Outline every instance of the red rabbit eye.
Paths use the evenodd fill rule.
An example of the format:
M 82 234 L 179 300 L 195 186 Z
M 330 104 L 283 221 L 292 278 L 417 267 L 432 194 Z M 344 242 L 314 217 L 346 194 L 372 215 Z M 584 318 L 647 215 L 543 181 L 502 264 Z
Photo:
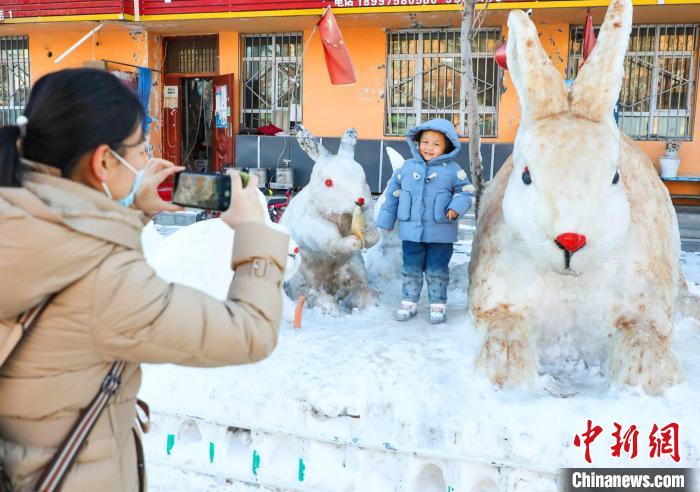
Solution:
M 299 247 L 295 247 L 293 251 L 295 253 L 293 254 L 298 254 L 299 252 Z
M 328 187 L 332 187 L 333 185 L 333 183 L 332 179 L 326 179 L 325 181 L 325 185 Z
M 356 203 L 360 206 L 363 206 L 365 201 L 363 197 L 361 197 L 359 198 L 358 199 Z

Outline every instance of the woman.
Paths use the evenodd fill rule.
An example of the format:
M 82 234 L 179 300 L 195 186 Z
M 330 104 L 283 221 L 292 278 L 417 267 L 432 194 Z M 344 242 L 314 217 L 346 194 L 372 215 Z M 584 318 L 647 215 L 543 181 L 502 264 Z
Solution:
M 72 69 L 49 74 L 36 82 L 19 125 L 0 128 L 0 321 L 7 328 L 21 313 L 57 292 L 38 322 L 0 370 L 0 458 L 18 489 L 31 489 L 73 423 L 95 395 L 114 361 L 128 361 L 119 389 L 101 415 L 63 484 L 63 490 L 136 490 L 145 488 L 137 463 L 140 450 L 135 405 L 141 377 L 140 363 L 172 363 L 201 367 L 251 363 L 265 358 L 275 347 L 282 306 L 281 285 L 289 237 L 264 225 L 264 213 L 257 197 L 255 176 L 245 189 L 238 174 L 232 175 L 232 206 L 220 218 L 236 231 L 232 267 L 236 273 L 226 301 L 219 301 L 199 291 L 160 280 L 146 262 L 141 252 L 140 233 L 147 216 L 159 211 L 178 209 L 157 197 L 157 185 L 181 169 L 163 161 L 147 164 L 142 125 L 144 114 L 137 97 L 110 73 L 92 69 Z

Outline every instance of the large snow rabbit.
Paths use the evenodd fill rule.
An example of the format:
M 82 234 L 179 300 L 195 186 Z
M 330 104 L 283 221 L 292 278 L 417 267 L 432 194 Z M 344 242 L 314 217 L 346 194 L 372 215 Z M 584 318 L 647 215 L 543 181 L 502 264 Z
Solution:
M 357 136 L 355 129 L 349 129 L 343 134 L 337 154 L 331 154 L 308 130 L 298 126 L 297 137 L 301 147 L 315 162 L 309 183 L 291 201 L 281 220 L 290 230 L 293 238 L 299 245 L 304 256 L 300 270 L 287 284 L 286 289 L 293 298 L 304 294 L 310 306 L 319 306 L 326 314 L 339 315 L 343 309 L 364 308 L 378 303 L 378 293 L 368 285 L 364 262 L 360 252 L 362 247 L 369 248 L 378 242 L 379 235 L 372 216 L 372 198 L 363 168 L 353 157 Z M 357 207 L 361 207 L 361 220 L 365 223 L 363 245 L 361 238 L 352 232 L 353 215 Z
M 608 10 L 595 47 L 570 90 L 543 50 L 535 26 L 523 11 L 512 11 L 508 20 L 507 58 L 510 74 L 520 99 L 522 114 L 513 153 L 484 194 L 470 264 L 469 304 L 476 325 L 486 333 L 476 364 L 478 370 L 500 386 L 516 386 L 533 380 L 538 362 L 543 368 L 566 357 L 564 350 L 574 350 L 587 361 L 603 362 L 611 379 L 617 383 L 642 387 L 648 394 L 657 394 L 683 379 L 682 369 L 671 348 L 674 305 L 683 280 L 679 272 L 680 242 L 676 216 L 670 198 L 652 163 L 630 138 L 620 132 L 612 116 L 623 78 L 623 63 L 632 23 L 631 0 L 613 0 Z

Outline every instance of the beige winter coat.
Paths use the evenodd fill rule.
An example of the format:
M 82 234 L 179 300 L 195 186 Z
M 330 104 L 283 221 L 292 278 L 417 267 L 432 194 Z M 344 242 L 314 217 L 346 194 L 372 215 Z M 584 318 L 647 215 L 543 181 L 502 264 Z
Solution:
M 265 358 L 276 345 L 282 306 L 280 285 L 287 254 L 288 236 L 260 224 L 244 224 L 236 230 L 233 263 L 236 272 L 227 301 L 222 302 L 194 289 L 161 281 L 144 259 L 139 236 L 145 220 L 141 213 L 119 206 L 100 193 L 78 183 L 60 178 L 49 166 L 34 166 L 34 172 L 26 172 L 24 188 L 0 188 L 0 321 L 0 343 L 16 317 L 51 293 L 59 292 L 38 323 L 0 371 L 0 457 L 6 464 L 15 485 L 24 490 L 31 488 L 81 410 L 89 404 L 113 361 L 127 360 L 122 386 L 104 411 L 65 482 L 63 491 L 138 491 L 137 448 L 140 444 L 135 423 L 135 403 L 141 380 L 140 363 L 171 363 L 201 367 L 251 363 Z

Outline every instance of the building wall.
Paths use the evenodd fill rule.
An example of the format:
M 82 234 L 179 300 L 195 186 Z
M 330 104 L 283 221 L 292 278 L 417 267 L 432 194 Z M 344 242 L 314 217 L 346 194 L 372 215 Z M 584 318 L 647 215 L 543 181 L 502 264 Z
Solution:
M 370 28 L 343 27 L 343 33 L 357 72 L 357 83 L 350 86 L 331 86 L 327 73 L 319 34 L 315 34 L 304 56 L 303 95 L 303 120 L 306 127 L 319 136 L 339 136 L 347 127 L 354 126 L 362 139 L 383 139 L 386 81 L 386 35 L 384 30 L 376 27 Z M 123 26 L 108 26 L 78 48 L 59 64 L 54 63 L 55 59 L 64 52 L 93 27 L 91 23 L 81 30 L 62 31 L 33 29 L 29 36 L 29 46 L 32 83 L 43 74 L 62 68 L 82 66 L 85 61 L 105 59 L 159 69 L 162 62 L 162 36 L 139 28 L 133 29 Z M 498 137 L 484 140 L 488 142 L 512 142 L 516 134 L 520 111 L 517 95 L 507 72 L 505 72 L 498 116 Z M 569 25 L 564 23 L 539 23 L 540 40 L 556 67 L 564 74 L 567 65 Z M 240 87 L 240 33 L 232 31 L 220 31 L 219 36 L 220 73 L 235 73 L 237 86 Z M 695 117 L 694 141 L 683 142 L 680 152 L 682 163 L 678 173 L 700 175 L 700 117 Z M 150 113 L 153 120 L 150 137 L 155 155 L 161 155 L 161 113 L 162 81 L 159 73 L 154 73 Z M 664 142 L 649 142 L 639 141 L 639 145 L 656 165 L 664 150 Z M 672 183 L 671 190 L 680 193 L 697 191 L 697 185 Z M 234 92 L 236 112 L 239 107 L 240 90 Z M 305 43 L 312 32 L 307 29 L 304 33 Z M 505 38 L 508 27 L 501 26 Z M 235 118 L 236 132 L 240 122 Z M 118 67 L 124 70 L 134 70 L 127 67 Z M 696 115 L 698 102 L 696 97 Z

